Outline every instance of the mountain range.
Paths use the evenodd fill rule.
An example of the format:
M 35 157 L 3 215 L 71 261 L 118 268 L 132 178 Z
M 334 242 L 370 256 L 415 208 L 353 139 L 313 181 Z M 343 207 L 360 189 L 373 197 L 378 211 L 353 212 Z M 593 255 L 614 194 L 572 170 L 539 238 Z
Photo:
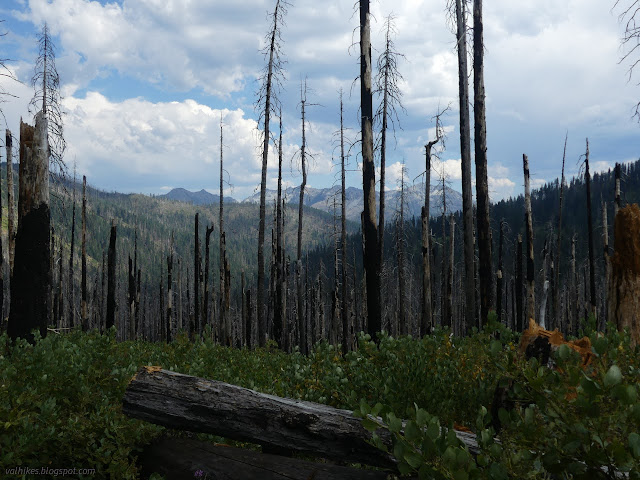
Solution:
M 340 208 L 340 186 L 319 189 L 306 186 L 304 205 L 329 213 L 333 213 L 334 205 L 338 212 Z M 210 193 L 204 189 L 197 192 L 191 192 L 182 188 L 176 188 L 159 197 L 190 203 L 197 205 L 219 204 L 219 196 Z M 405 218 L 419 217 L 424 203 L 424 185 L 416 184 L 405 189 Z M 346 215 L 348 220 L 359 222 L 363 204 L 363 190 L 355 187 L 348 187 L 345 192 L 346 202 Z M 401 194 L 400 190 L 388 190 L 386 194 L 386 222 L 392 222 L 399 211 Z M 430 198 L 430 216 L 442 215 L 442 185 L 431 187 Z M 445 187 L 447 211 L 451 213 L 462 209 L 462 195 L 449 187 Z M 283 194 L 286 201 L 292 205 L 298 205 L 300 186 L 287 188 Z M 266 201 L 268 205 L 273 204 L 277 195 L 277 190 L 266 189 Z M 259 192 L 239 202 L 258 204 L 260 197 Z M 230 197 L 225 197 L 225 202 L 235 203 L 238 201 Z M 379 192 L 376 192 L 377 202 L 379 202 Z

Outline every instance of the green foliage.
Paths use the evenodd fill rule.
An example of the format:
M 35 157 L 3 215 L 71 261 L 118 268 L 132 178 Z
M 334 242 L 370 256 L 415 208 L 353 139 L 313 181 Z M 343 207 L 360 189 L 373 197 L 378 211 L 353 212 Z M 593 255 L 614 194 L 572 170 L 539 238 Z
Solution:
M 254 351 L 231 349 L 206 341 L 190 342 L 184 334 L 177 337 L 173 343 L 116 342 L 113 329 L 105 335 L 75 331 L 67 335 L 51 335 L 31 345 L 21 341 L 9 346 L 6 335 L 0 337 L 0 380 L 0 471 L 6 468 L 74 465 L 96 469 L 96 478 L 137 478 L 136 456 L 163 428 L 123 416 L 120 404 L 129 379 L 141 365 L 159 365 L 166 369 L 222 381 L 281 396 L 314 401 L 353 410 L 363 418 L 363 426 L 375 434 L 372 440 L 379 448 L 388 448 L 382 438 L 394 439 L 389 451 L 398 459 L 400 472 L 417 474 L 421 478 L 453 479 L 560 478 L 605 478 L 609 468 L 628 473 L 634 480 L 640 467 L 640 407 L 638 392 L 640 351 L 629 346 L 629 336 L 614 331 L 606 336 L 591 334 L 595 358 L 585 370 L 575 352 L 565 347 L 558 349 L 554 359 L 559 369 L 542 368 L 535 359 L 525 363 L 516 352 L 517 337 L 503 327 L 492 322 L 484 331 L 465 339 L 452 338 L 445 329 L 422 339 L 382 335 L 378 346 L 366 335 L 359 336 L 359 349 L 343 357 L 340 347 L 319 343 L 307 358 L 299 353 L 285 354 L 272 345 Z M 496 441 L 487 410 L 500 379 L 511 379 L 514 408 L 498 412 L 503 429 Z M 452 431 L 454 424 L 474 429 L 481 451 L 476 458 L 468 452 Z
M 508 411 L 501 407 L 497 413 L 503 429 L 496 440 L 487 408 L 479 406 L 475 429 L 480 452 L 474 461 L 465 448 L 452 434 L 450 429 L 441 427 L 438 419 L 416 405 L 413 410 L 400 410 L 408 420 L 402 429 L 399 425 L 394 408 L 379 403 L 373 412 L 365 401 L 358 409 L 365 428 L 379 434 L 381 428 L 387 429 L 393 437 L 393 454 L 398 461 L 401 472 L 416 474 L 421 478 L 474 479 L 537 479 L 550 478 L 601 479 L 616 478 L 616 473 L 626 473 L 630 479 L 640 479 L 640 406 L 638 392 L 640 351 L 630 346 L 629 335 L 618 333 L 611 325 L 607 336 L 593 332 L 591 338 L 595 359 L 585 368 L 579 355 L 565 345 L 555 353 L 556 369 L 540 366 L 536 358 L 527 362 L 510 353 L 512 347 L 496 340 L 486 343 L 483 349 L 492 359 L 493 372 L 502 371 L 505 378 L 514 380 L 508 396 L 514 407 Z M 439 405 L 431 403 L 419 403 L 429 409 L 437 410 Z M 386 449 L 375 433 L 372 443 Z M 451 356 L 448 361 L 454 364 L 460 360 Z M 499 337 L 509 333 L 503 330 Z

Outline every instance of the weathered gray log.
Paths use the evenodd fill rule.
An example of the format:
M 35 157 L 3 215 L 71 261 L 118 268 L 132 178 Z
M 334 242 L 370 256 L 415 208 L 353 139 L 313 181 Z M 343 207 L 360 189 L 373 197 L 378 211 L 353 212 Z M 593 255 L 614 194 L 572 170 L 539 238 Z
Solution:
M 147 446 L 139 457 L 139 463 L 142 468 L 142 477 L 146 478 L 155 472 L 175 480 L 193 480 L 195 473 L 199 470 L 209 478 L 221 480 L 288 480 L 292 479 L 337 480 L 386 480 L 388 472 L 384 471 L 366 470 L 309 461 L 256 452 L 251 450 L 211 444 L 193 439 L 165 437 Z
M 131 380 L 123 399 L 123 414 L 171 428 L 214 434 L 240 441 L 245 441 L 325 458 L 352 463 L 360 463 L 383 467 L 394 467 L 396 463 L 391 456 L 368 443 L 371 435 L 361 424 L 361 420 L 350 411 L 311 402 L 289 399 L 261 393 L 227 383 L 180 374 L 155 367 L 142 367 Z M 456 431 L 457 436 L 468 448 L 473 455 L 479 453 L 474 434 Z M 391 446 L 391 434 L 381 429 L 376 432 L 387 445 Z
M 236 440 L 268 445 L 337 460 L 387 467 L 394 467 L 395 463 L 391 456 L 366 442 L 372 436 L 350 411 L 337 409 L 320 404 L 277 397 L 218 381 L 208 380 L 151 367 L 142 367 L 130 382 L 123 399 L 123 414 L 172 428 L 197 432 L 211 433 Z M 388 432 L 380 431 L 379 435 L 390 443 Z

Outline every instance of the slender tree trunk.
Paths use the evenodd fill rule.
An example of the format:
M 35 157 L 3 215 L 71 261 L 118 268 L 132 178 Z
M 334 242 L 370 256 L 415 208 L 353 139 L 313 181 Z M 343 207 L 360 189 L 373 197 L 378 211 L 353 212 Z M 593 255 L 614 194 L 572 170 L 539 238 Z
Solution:
M 545 243 L 542 255 L 543 259 L 543 266 L 542 277 L 543 291 L 542 298 L 540 304 L 540 312 L 538 322 L 541 327 L 546 329 L 547 327 L 545 320 L 546 318 L 546 306 L 548 297 L 549 281 L 548 282 L 547 277 L 549 258 L 548 242 L 545 239 Z
M 76 194 L 76 180 L 74 172 L 73 189 L 72 212 L 72 220 L 70 244 L 69 264 L 68 281 L 69 302 L 68 309 L 68 317 L 67 322 L 69 328 L 75 326 L 75 304 L 74 281 L 74 265 L 75 235 L 75 218 L 76 204 L 75 200 Z
M 205 267 L 204 278 L 204 325 L 210 325 L 212 333 L 212 335 L 214 330 L 213 325 L 211 325 L 210 300 L 211 292 L 209 283 L 210 261 L 210 238 L 214 229 L 213 225 L 206 227 L 205 234 L 205 262 L 204 269 Z
M 502 311 L 503 287 L 503 248 L 504 226 L 504 220 L 501 220 L 500 225 L 499 241 L 498 260 L 498 265 L 496 287 L 496 301 L 497 319 L 498 323 L 502 323 L 503 319 Z
M 446 217 L 446 198 L 445 181 L 443 175 L 442 182 L 442 202 L 443 206 L 442 219 L 442 245 L 441 290 L 441 325 L 446 326 L 447 319 L 450 319 L 450 314 L 447 310 L 446 294 L 448 282 L 447 279 L 447 262 L 448 256 L 447 252 Z
M 81 243 L 82 241 L 81 278 L 81 304 L 82 326 L 83 330 L 86 331 L 88 322 L 87 299 L 87 263 L 86 240 L 86 176 L 83 176 L 83 189 L 82 212 L 82 236 Z
M 431 162 L 431 149 L 439 140 L 438 136 L 435 141 L 431 141 L 425 145 L 425 198 L 421 213 L 421 218 L 422 234 L 421 238 L 422 256 L 422 303 L 420 329 L 420 336 L 422 337 L 430 333 L 434 326 L 432 315 L 431 302 L 432 291 L 431 278 L 430 249 L 430 230 L 429 226 L 430 214 L 430 184 Z
M 398 261 L 398 293 L 399 307 L 398 311 L 399 315 L 399 328 L 400 334 L 405 335 L 409 333 L 408 329 L 406 311 L 406 305 L 407 301 L 405 289 L 406 284 L 405 273 L 405 261 L 404 238 L 404 205 L 405 201 L 404 184 L 404 164 L 402 168 L 401 181 L 400 210 L 400 215 L 399 222 L 396 229 L 398 233 L 397 241 Z
M 13 178 L 13 161 L 12 136 L 11 132 L 8 128 L 6 131 L 6 145 L 7 167 L 7 198 L 8 202 L 7 206 L 8 214 L 8 248 L 10 275 L 11 277 L 13 275 L 15 251 L 15 212 L 16 214 L 14 196 L 15 192 Z
M 466 21 L 465 2 L 461 0 L 456 0 L 456 9 L 458 72 L 458 78 L 460 114 L 459 124 L 460 130 L 463 212 L 464 259 L 465 269 L 465 316 L 466 330 L 473 326 L 478 326 L 476 322 L 474 256 L 473 213 L 471 178 L 470 135 L 470 127 L 468 81 L 466 31 Z
M 276 245 L 275 260 L 276 278 L 273 321 L 274 338 L 281 349 L 285 349 L 286 342 L 284 336 L 285 328 L 284 321 L 285 317 L 283 297 L 284 267 L 283 236 L 283 230 L 282 223 L 283 219 L 282 190 L 282 169 L 283 153 L 282 114 L 280 110 L 279 121 L 280 128 L 279 132 L 278 153 L 278 178 L 276 208 Z
M 136 287 L 135 276 L 136 274 L 133 265 L 133 260 L 129 254 L 128 261 L 128 298 L 129 314 L 128 323 L 129 329 L 128 334 L 129 340 L 135 340 L 135 303 Z
M 178 315 L 178 331 L 183 330 L 184 326 L 183 319 L 183 300 L 182 277 L 182 273 L 181 260 L 182 259 L 178 258 Z
M 609 315 L 608 308 L 610 296 L 609 292 L 609 288 L 611 280 L 611 264 L 609 254 L 609 240 L 608 229 L 607 206 L 606 202 L 602 201 L 603 234 L 603 258 L 605 273 L 605 282 L 604 295 L 605 299 L 603 303 L 604 305 L 602 318 L 599 327 L 600 331 L 604 331 Z
M 344 137 L 343 108 L 343 94 L 341 89 L 340 94 L 340 143 L 341 165 L 341 236 L 340 240 L 341 262 L 341 306 L 340 310 L 341 314 L 343 335 L 342 341 L 343 347 L 343 354 L 345 354 L 351 349 L 352 341 L 349 320 L 349 309 L 347 306 L 347 266 L 346 211 L 346 187 Z M 324 327 L 320 329 L 324 332 Z
M 115 221 L 112 220 L 108 253 L 107 295 L 106 326 L 107 330 L 115 325 L 116 305 L 116 228 Z
M 519 233 L 517 240 L 516 267 L 516 310 L 515 327 L 517 331 L 523 331 L 525 327 L 523 319 L 523 307 L 524 303 L 523 294 L 523 289 L 524 285 L 523 276 L 522 260 L 523 254 L 523 244 L 522 237 Z
M 241 272 L 241 322 L 243 326 L 244 336 L 242 339 L 246 348 L 250 348 L 250 344 L 247 333 L 247 328 L 246 317 L 247 313 L 246 306 L 245 278 L 244 269 Z
M 49 148 L 47 135 L 48 123 L 44 112 L 39 112 L 35 119 L 35 127 L 20 122 L 20 161 L 18 219 L 13 275 L 11 282 L 11 308 L 8 327 L 9 337 L 13 339 L 21 337 L 33 342 L 32 329 L 39 329 L 41 337 L 46 337 L 47 329 L 51 319 L 51 289 L 52 283 L 50 231 L 49 184 L 48 154 Z
M 202 336 L 202 327 L 200 319 L 200 299 L 199 295 L 200 291 L 200 278 L 201 258 L 199 234 L 199 214 L 196 212 L 195 217 L 194 244 L 194 301 L 194 314 L 192 324 L 190 330 L 193 336 L 195 334 Z
M 304 316 L 304 302 L 303 295 L 304 291 L 302 283 L 300 281 L 300 277 L 302 269 L 302 243 L 303 221 L 304 193 L 307 181 L 306 160 L 305 110 L 306 96 L 306 85 L 304 91 L 301 86 L 301 106 L 302 128 L 301 158 L 302 182 L 300 187 L 299 200 L 298 223 L 297 246 L 297 264 L 296 266 L 298 274 L 297 293 L 297 300 L 298 306 L 297 310 L 298 318 L 298 327 L 301 339 L 300 347 L 303 354 L 307 353 L 305 346 L 306 342 L 307 332 L 305 327 L 306 323 Z
M 621 190 L 620 186 L 621 182 L 621 165 L 618 163 L 616 163 L 615 168 L 615 192 L 614 215 L 614 222 L 619 209 L 621 208 Z
M 264 309 L 265 296 L 264 294 L 265 270 L 264 249 L 266 214 L 266 192 L 267 170 L 268 153 L 270 137 L 269 130 L 269 126 L 271 110 L 271 102 L 272 86 L 274 63 L 274 54 L 276 50 L 278 19 L 280 4 L 280 0 L 277 0 L 273 17 L 274 22 L 270 40 L 269 59 L 267 70 L 267 77 L 265 93 L 265 100 L 262 161 L 260 199 L 260 215 L 258 241 L 257 310 L 258 336 L 258 342 L 260 346 L 264 346 L 266 342 L 267 331 L 267 327 Z
M 449 235 L 449 256 L 447 277 L 446 300 L 446 316 L 444 326 L 453 327 L 452 319 L 453 309 L 453 285 L 454 263 L 454 248 L 455 220 L 452 213 L 450 214 L 449 221 L 450 232 Z
M 527 277 L 526 284 L 527 296 L 527 311 L 525 321 L 525 329 L 530 319 L 535 319 L 535 279 L 534 256 L 533 233 L 530 188 L 530 181 L 528 157 L 523 153 L 523 163 L 525 190 L 525 219 L 527 239 L 527 269 L 526 273 Z
M 571 310 L 571 318 L 569 331 L 571 335 L 576 333 L 576 327 L 578 323 L 579 315 L 578 288 L 578 281 L 576 265 L 576 261 L 575 244 L 576 240 L 575 235 L 572 237 L 571 252 L 571 273 L 572 287 L 571 296 L 573 304 L 573 308 Z
M 486 113 L 483 56 L 484 52 L 483 35 L 482 0 L 473 0 L 473 38 L 474 106 L 474 135 L 475 149 L 477 220 L 479 260 L 480 319 L 480 324 L 486 325 L 488 313 L 493 307 L 491 238 L 487 162 L 486 123 Z
M 173 281 L 172 277 L 173 265 L 173 240 L 170 245 L 170 252 L 167 258 L 167 302 L 166 325 L 166 340 L 169 344 L 172 340 L 172 330 L 173 308 Z M 173 239 L 173 233 L 172 235 L 172 241 Z
M 360 0 L 360 75 L 361 97 L 361 132 L 363 172 L 364 209 L 363 220 L 363 234 L 365 239 L 364 254 L 364 267 L 366 282 L 366 291 L 368 331 L 373 339 L 377 342 L 377 333 L 381 330 L 380 273 L 381 266 L 379 260 L 377 223 L 376 218 L 375 177 L 375 168 L 373 154 L 373 135 L 372 131 L 373 109 L 371 78 L 372 67 L 371 60 L 370 11 L 369 0 Z
M 558 232 L 556 253 L 557 261 L 557 265 L 554 264 L 554 287 L 552 292 L 553 302 L 553 313 L 556 317 L 556 322 L 559 322 L 560 316 L 558 306 L 558 302 L 559 278 L 561 262 L 561 253 L 562 221 L 562 212 L 564 188 L 565 178 L 564 174 L 566 154 L 566 149 L 568 134 L 565 137 L 562 166 L 562 171 L 560 187 L 558 220 Z
M 588 247 L 589 251 L 589 275 L 590 297 L 590 313 L 597 316 L 595 277 L 595 258 L 593 232 L 591 197 L 591 181 L 589 169 L 589 149 L 588 138 L 586 142 L 585 169 L 585 176 L 587 200 L 588 239 L 589 243 Z

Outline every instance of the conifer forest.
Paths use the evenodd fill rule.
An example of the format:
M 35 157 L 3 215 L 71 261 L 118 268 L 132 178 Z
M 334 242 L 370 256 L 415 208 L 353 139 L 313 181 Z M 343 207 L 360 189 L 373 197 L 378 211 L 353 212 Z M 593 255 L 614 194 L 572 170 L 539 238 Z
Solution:
M 448 25 L 455 62 L 456 104 L 443 102 L 423 120 L 430 135 L 419 138 L 420 172 L 409 172 L 402 163 L 396 186 L 392 165 L 405 110 L 405 90 L 424 88 L 404 80 L 403 67 L 421 58 L 405 58 L 395 42 L 404 34 L 393 12 L 375 20 L 382 36 L 372 36 L 370 1 L 360 0 L 353 5 L 351 44 L 352 91 L 336 90 L 331 188 L 313 188 L 319 153 L 310 141 L 319 129 L 313 117 L 329 110 L 316 99 L 313 76 L 288 79 L 289 32 L 299 27 L 286 22 L 296 1 L 269 0 L 261 45 L 261 71 L 253 84 L 257 173 L 252 197 L 240 202 L 229 195 L 232 130 L 221 115 L 211 142 L 216 153 L 203 174 L 220 178 L 215 194 L 178 189 L 153 195 L 106 191 L 67 154 L 74 147 L 65 130 L 64 80 L 57 69 L 69 59 L 57 55 L 61 29 L 44 18 L 32 41 L 37 47 L 30 87 L 33 96 L 18 125 L 5 122 L 0 164 L 0 478 L 305 479 L 640 479 L 640 142 L 631 158 L 603 167 L 589 156 L 600 140 L 571 130 L 557 146 L 554 180 L 532 181 L 539 159 L 524 151 L 513 161 L 519 173 L 514 195 L 494 198 L 491 169 L 493 143 L 509 139 L 488 135 L 492 102 L 485 92 L 485 29 L 482 0 L 448 0 L 433 11 Z M 621 58 L 633 83 L 640 67 L 639 1 L 617 1 L 607 7 L 619 17 Z M 0 110 L 25 86 L 19 69 L 0 53 Z M 459 148 L 460 194 L 454 189 L 441 160 L 452 144 Z M 295 153 L 283 137 L 288 128 L 296 128 Z M 297 125 L 282 111 L 294 97 Z M 580 143 L 580 158 L 566 154 L 568 145 Z M 629 107 L 637 130 L 640 103 Z M 356 114 L 360 124 L 354 130 L 345 123 Z M 297 185 L 286 176 L 295 163 Z M 359 184 L 349 183 L 355 170 Z

